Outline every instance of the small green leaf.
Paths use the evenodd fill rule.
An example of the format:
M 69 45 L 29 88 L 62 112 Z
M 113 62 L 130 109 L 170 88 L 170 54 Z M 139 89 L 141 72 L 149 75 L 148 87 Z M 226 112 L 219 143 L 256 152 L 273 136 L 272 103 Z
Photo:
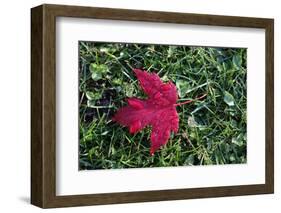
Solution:
M 233 64 L 236 69 L 240 69 L 240 68 L 242 64 L 242 60 L 241 56 L 237 54 L 238 55 L 234 55 L 232 59 Z
M 92 78 L 92 79 L 96 81 L 102 79 L 102 77 L 103 77 L 101 73 L 98 73 L 94 72 L 94 74 L 93 72 L 91 76 Z
M 92 74 L 92 79 L 96 81 L 97 80 L 99 80 L 103 78 L 104 74 L 106 74 L 108 71 L 109 70 L 107 66 L 103 64 L 97 65 L 99 64 L 93 63 L 91 63 L 89 67 L 90 70 Z
M 98 65 L 94 63 L 91 63 L 89 67 L 89 68 L 92 73 L 97 71 L 98 67 Z
M 229 92 L 225 91 L 224 96 L 224 102 L 229 106 L 234 106 L 235 105 L 235 101 L 234 98 Z
M 96 93 L 89 91 L 87 91 L 86 94 L 87 99 L 90 100 L 97 100 L 101 98 L 102 96 L 102 94 L 97 92 Z
M 122 85 L 122 79 L 118 78 L 114 78 L 112 81 L 113 84 L 118 85 Z
M 183 98 L 181 97 L 184 97 L 189 90 L 189 85 L 187 81 L 181 80 L 177 80 L 176 82 L 176 86 L 178 90 L 179 96 L 179 97 Z

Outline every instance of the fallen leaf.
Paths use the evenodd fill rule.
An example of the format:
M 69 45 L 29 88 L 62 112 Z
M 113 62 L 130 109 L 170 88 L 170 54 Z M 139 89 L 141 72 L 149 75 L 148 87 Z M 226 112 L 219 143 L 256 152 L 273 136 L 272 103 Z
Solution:
M 145 71 L 138 69 L 133 69 L 139 81 L 140 85 L 144 92 L 148 95 L 148 99 L 144 100 L 136 98 L 128 98 L 128 105 L 118 110 L 118 111 L 113 118 L 113 120 L 121 124 L 121 125 L 129 127 L 130 133 L 135 133 L 139 131 L 148 125 L 152 126 L 151 141 L 151 147 L 150 152 L 152 156 L 157 149 L 158 149 L 163 145 L 167 143 L 171 132 L 177 132 L 179 120 L 175 105 L 177 100 L 177 91 L 175 85 L 171 82 L 167 83 L 163 83 L 157 74 L 153 73 L 149 73 Z
M 147 126 L 152 126 L 152 130 L 150 138 L 151 142 L 150 154 L 153 155 L 155 151 L 159 149 L 162 146 L 166 144 L 170 136 L 171 132 L 177 133 L 179 125 L 179 118 L 178 114 L 176 110 L 176 106 L 192 102 L 192 99 L 182 103 L 176 103 L 178 98 L 177 90 L 175 85 L 171 82 L 163 83 L 160 78 L 156 73 L 149 73 L 146 71 L 138 69 L 133 70 L 137 77 L 140 85 L 143 91 L 147 94 L 148 98 L 146 99 L 141 99 L 133 97 L 127 99 L 128 105 L 119 109 L 112 119 L 120 124 L 129 128 L 130 133 L 134 134 L 138 132 Z M 202 95 L 199 100 L 207 95 Z

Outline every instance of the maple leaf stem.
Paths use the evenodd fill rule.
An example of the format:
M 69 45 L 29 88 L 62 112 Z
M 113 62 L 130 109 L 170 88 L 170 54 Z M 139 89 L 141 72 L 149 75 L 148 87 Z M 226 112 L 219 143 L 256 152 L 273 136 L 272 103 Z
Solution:
M 206 97 L 207 94 L 205 94 L 192 100 L 187 100 L 187 101 L 175 104 L 174 106 L 179 106 L 190 103 L 196 100 L 199 100 L 205 97 Z

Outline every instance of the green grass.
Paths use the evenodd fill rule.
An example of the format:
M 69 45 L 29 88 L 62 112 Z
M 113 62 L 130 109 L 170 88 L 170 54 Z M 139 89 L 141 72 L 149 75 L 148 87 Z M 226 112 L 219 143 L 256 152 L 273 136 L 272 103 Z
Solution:
M 238 48 L 216 48 L 158 45 L 97 43 L 93 42 L 79 42 L 79 105 L 80 121 L 79 164 L 81 169 L 103 169 L 157 167 L 195 165 L 235 164 L 246 163 L 246 117 L 246 49 Z M 146 128 L 135 135 L 131 135 L 126 128 L 112 121 L 111 118 L 119 108 L 126 105 L 126 98 L 134 96 L 144 98 L 146 97 L 138 84 L 137 80 L 132 71 L 133 68 L 142 68 L 150 72 L 157 72 L 163 81 L 173 81 L 178 88 L 179 98 L 178 102 L 193 99 L 203 94 L 207 94 L 206 98 L 184 105 L 177 107 L 180 120 L 178 134 L 172 134 L 168 143 L 153 156 L 149 155 L 151 127 Z

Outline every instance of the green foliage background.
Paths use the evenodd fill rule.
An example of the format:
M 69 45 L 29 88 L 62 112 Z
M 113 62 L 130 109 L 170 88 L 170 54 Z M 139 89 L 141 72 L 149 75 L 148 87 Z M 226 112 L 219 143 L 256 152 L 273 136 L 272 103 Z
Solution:
M 220 48 L 133 44 L 105 43 L 88 42 L 80 41 L 79 46 L 79 107 L 80 119 L 79 164 L 81 170 L 90 169 L 133 168 L 197 165 L 236 164 L 246 163 L 246 125 L 247 121 L 246 106 L 246 60 L 247 50 L 242 48 Z M 171 135 L 169 142 L 151 157 L 149 153 L 151 128 L 147 128 L 132 136 L 125 127 L 111 121 L 111 117 L 118 109 L 126 104 L 126 98 L 135 96 L 145 98 L 145 95 L 138 85 L 137 80 L 132 71 L 133 68 L 141 68 L 151 72 L 157 72 L 163 81 L 172 81 L 176 84 L 179 95 L 179 102 L 195 98 L 203 94 L 207 94 L 205 99 L 195 101 L 189 104 L 176 107 L 180 118 L 179 133 Z

